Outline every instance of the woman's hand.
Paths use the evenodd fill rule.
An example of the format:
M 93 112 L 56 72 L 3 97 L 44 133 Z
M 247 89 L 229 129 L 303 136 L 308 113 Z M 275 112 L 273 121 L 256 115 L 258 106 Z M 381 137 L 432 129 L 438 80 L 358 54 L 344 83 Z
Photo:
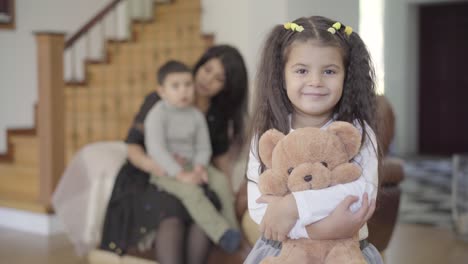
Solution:
M 298 219 L 298 214 L 296 202 L 292 194 L 288 194 L 287 196 L 281 197 L 265 195 L 261 196 L 256 202 L 262 203 L 260 202 L 268 203 L 267 209 L 260 225 L 260 231 L 266 239 L 270 239 L 278 241 L 284 241 L 292 228 L 293 228 Z
M 359 229 L 370 219 L 375 210 L 375 202 L 374 198 L 369 204 L 368 195 L 366 192 L 363 196 L 361 208 L 356 212 L 351 212 L 350 207 L 354 202 L 358 201 L 358 197 L 354 196 L 347 196 L 336 208 L 329 216 L 321 220 L 306 227 L 309 237 L 313 239 L 338 239 L 349 238 L 358 233 Z

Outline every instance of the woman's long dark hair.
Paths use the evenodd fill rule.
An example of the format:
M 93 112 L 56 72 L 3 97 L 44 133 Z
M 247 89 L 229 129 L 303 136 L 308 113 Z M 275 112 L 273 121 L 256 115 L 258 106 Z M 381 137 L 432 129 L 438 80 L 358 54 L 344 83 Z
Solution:
M 231 141 L 232 142 L 236 141 L 242 144 L 245 137 L 245 119 L 247 115 L 248 85 L 248 79 L 247 70 L 242 56 L 236 48 L 228 45 L 217 45 L 208 49 L 199 60 L 194 67 L 194 74 L 196 74 L 200 67 L 211 59 L 216 58 L 220 59 L 224 68 L 225 76 L 224 86 L 220 92 L 211 99 L 211 107 L 217 111 L 217 113 L 227 120 L 232 121 L 233 125 L 233 131 Z
M 332 112 L 337 120 L 353 123 L 357 121 L 363 129 L 362 144 L 367 134 L 365 124 L 367 123 L 372 129 L 376 130 L 374 117 L 376 100 L 375 89 L 375 75 L 369 52 L 358 34 L 354 32 L 348 37 L 344 31 L 344 27 L 333 34 L 327 31 L 336 22 L 324 17 L 313 16 L 308 18 L 301 17 L 293 22 L 304 27 L 303 32 L 297 32 L 285 29 L 283 25 L 278 25 L 273 28 L 266 40 L 260 62 L 256 80 L 256 92 L 251 135 L 255 137 L 255 142 L 268 129 L 275 128 L 285 134 L 289 133 L 290 129 L 288 115 L 293 112 L 293 106 L 287 96 L 284 69 L 290 52 L 290 48 L 293 43 L 303 43 L 309 40 L 315 40 L 325 46 L 333 46 L 341 49 L 343 56 L 343 64 L 346 70 L 342 96 Z

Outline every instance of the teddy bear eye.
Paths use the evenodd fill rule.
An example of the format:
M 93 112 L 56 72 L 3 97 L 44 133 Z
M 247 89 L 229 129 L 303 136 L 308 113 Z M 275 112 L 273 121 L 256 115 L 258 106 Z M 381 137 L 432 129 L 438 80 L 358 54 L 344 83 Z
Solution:
M 328 166 L 327 162 L 322 161 L 321 164 L 326 167 L 328 168 Z
M 288 175 L 291 174 L 291 173 L 293 170 L 292 166 L 291 168 L 288 169 Z

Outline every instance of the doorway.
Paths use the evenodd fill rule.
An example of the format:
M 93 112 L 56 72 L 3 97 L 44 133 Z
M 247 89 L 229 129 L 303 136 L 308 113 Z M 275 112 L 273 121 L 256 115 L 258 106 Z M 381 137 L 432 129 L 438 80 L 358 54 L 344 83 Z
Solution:
M 468 152 L 468 3 L 459 3 L 424 5 L 419 6 L 419 103 L 419 153 L 426 155 L 450 155 L 454 153 Z

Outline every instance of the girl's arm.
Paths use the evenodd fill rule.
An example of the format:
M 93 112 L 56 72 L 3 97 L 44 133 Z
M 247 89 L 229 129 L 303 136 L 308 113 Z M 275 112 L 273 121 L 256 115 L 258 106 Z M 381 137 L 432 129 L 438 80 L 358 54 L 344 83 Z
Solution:
M 323 240 L 336 239 L 351 237 L 358 232 L 361 227 L 370 219 L 375 209 L 375 199 L 369 205 L 366 193 L 363 198 L 363 203 L 360 209 L 354 213 L 349 209 L 351 205 L 357 201 L 359 197 L 351 196 L 346 197 L 333 211 L 330 215 L 323 219 L 307 226 L 305 236 L 299 237 L 308 237 L 312 239 L 319 239 Z M 296 204 L 292 195 L 288 195 L 284 197 L 265 196 L 261 198 L 262 202 L 268 203 L 267 211 L 260 224 L 260 231 L 264 234 L 264 238 L 282 241 L 288 237 L 297 236 L 298 233 L 294 234 L 294 229 L 297 228 L 298 213 Z

